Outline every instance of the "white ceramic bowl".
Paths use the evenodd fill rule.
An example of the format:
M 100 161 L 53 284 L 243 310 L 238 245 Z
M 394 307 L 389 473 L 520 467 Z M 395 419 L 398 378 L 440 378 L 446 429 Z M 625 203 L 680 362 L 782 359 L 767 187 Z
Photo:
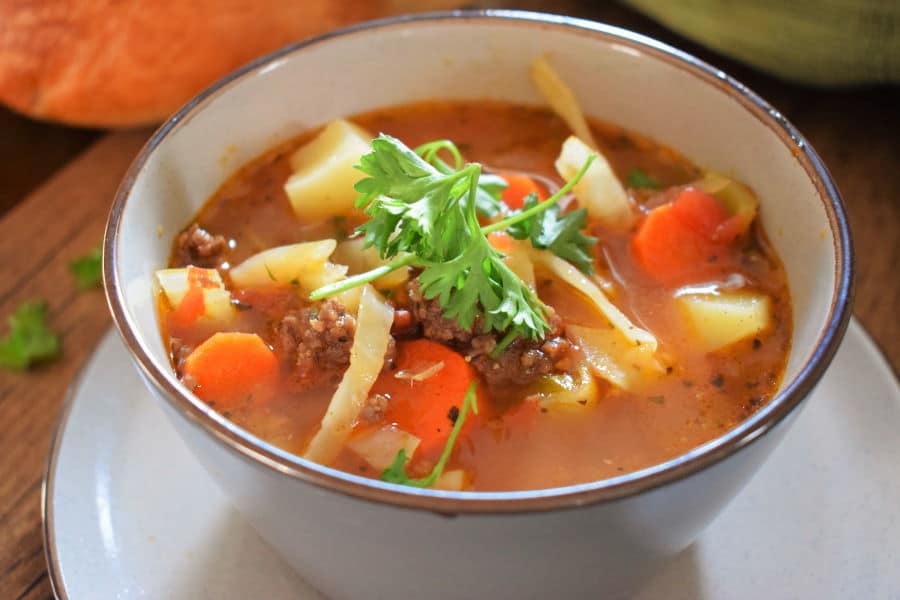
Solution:
M 796 409 L 821 376 L 837 348 L 849 316 L 852 259 L 848 228 L 836 189 L 814 151 L 780 114 L 738 82 L 692 57 L 650 39 L 620 29 L 568 18 L 517 12 L 434 14 L 365 24 L 295 45 L 246 66 L 202 93 L 163 125 L 142 151 L 123 182 L 111 213 L 105 240 L 105 281 L 113 317 L 145 382 L 163 406 L 185 441 L 234 503 L 264 537 L 315 586 L 333 598 L 378 598 L 573 597 L 621 594 L 654 559 L 683 550 L 745 484 L 786 431 Z M 760 196 L 764 224 L 787 269 L 794 305 L 793 350 L 779 395 L 736 429 L 672 461 L 613 479 L 555 489 L 504 493 L 447 492 L 413 489 L 364 479 L 323 467 L 281 451 L 231 424 L 189 393 L 173 375 L 157 324 L 151 275 L 167 261 L 172 239 L 229 173 L 275 144 L 334 118 L 389 105 L 433 98 L 493 98 L 526 103 L 540 102 L 527 77 L 530 61 L 548 52 L 566 81 L 571 83 L 589 115 L 647 134 L 704 166 L 729 173 L 750 184 Z

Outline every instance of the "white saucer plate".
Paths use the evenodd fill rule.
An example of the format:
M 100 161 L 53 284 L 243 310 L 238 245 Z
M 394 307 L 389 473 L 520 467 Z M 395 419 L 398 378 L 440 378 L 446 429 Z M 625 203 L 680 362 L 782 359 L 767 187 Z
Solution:
M 187 450 L 139 380 L 117 335 L 108 332 L 70 393 L 51 451 L 44 493 L 45 545 L 53 588 L 62 599 L 242 599 L 295 600 L 321 597 L 280 559 L 241 518 Z M 900 599 L 900 387 L 888 365 L 858 323 L 852 322 L 838 356 L 792 429 L 757 476 L 693 546 L 663 566 L 633 594 L 636 600 L 799 598 Z

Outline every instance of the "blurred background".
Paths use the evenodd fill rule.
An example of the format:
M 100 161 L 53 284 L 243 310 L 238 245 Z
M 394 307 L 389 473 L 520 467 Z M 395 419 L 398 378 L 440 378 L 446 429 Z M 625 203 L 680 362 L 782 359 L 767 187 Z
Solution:
M 397 14 L 462 7 L 463 2 L 448 0 L 255 0 L 161 0 L 151 3 L 104 0 L 43 0 L 39 2 L 3 2 L 0 6 L 0 165 L 0 215 L 36 185 L 110 128 L 153 126 L 206 86 L 245 62 L 288 43 L 355 22 Z M 810 138 L 900 131 L 897 83 L 900 79 L 900 2 L 888 0 L 798 0 L 788 3 L 775 0 L 687 0 L 561 1 L 523 1 L 470 2 L 464 7 L 538 10 L 595 19 L 639 31 L 692 52 L 735 75 L 789 116 Z M 803 125 L 833 115 L 833 130 L 820 133 Z

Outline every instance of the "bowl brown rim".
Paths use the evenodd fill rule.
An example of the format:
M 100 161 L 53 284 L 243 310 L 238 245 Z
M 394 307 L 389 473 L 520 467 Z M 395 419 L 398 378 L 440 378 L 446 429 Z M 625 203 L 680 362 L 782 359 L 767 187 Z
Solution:
M 145 379 L 192 425 L 200 428 L 243 458 L 280 474 L 360 499 L 451 515 L 457 513 L 516 513 L 571 508 L 619 499 L 681 480 L 722 460 L 770 432 L 798 406 L 821 378 L 836 352 L 847 327 L 853 295 L 853 254 L 850 230 L 839 192 L 820 158 L 793 125 L 754 92 L 725 73 L 688 54 L 653 39 L 620 28 L 577 18 L 524 11 L 498 10 L 466 10 L 396 17 L 354 25 L 285 47 L 248 64 L 220 80 L 189 101 L 154 133 L 131 165 L 118 190 L 111 209 L 104 238 L 103 271 L 107 299 L 115 325 Z M 133 185 L 150 155 L 169 135 L 191 120 L 193 115 L 236 82 L 285 57 L 323 43 L 375 29 L 405 28 L 437 22 L 462 26 L 482 21 L 547 29 L 560 29 L 633 48 L 652 58 L 672 64 L 733 97 L 781 139 L 805 170 L 823 203 L 835 244 L 835 286 L 825 327 L 812 354 L 798 373 L 767 405 L 730 431 L 672 460 L 614 478 L 557 488 L 511 492 L 451 492 L 416 489 L 359 477 L 316 464 L 272 446 L 224 419 L 179 385 L 170 367 L 156 364 L 129 317 L 118 272 L 118 231 Z

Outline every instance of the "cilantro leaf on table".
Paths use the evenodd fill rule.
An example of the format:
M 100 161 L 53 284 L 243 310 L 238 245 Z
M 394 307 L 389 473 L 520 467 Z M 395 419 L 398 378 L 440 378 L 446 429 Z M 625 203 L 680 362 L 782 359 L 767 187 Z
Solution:
M 635 188 L 659 189 L 662 187 L 659 181 L 639 168 L 636 167 L 631 169 L 626 176 L 628 187 Z
M 102 286 L 102 251 L 100 246 L 97 246 L 89 253 L 72 261 L 68 265 L 69 269 L 74 278 L 79 289 L 86 289 Z
M 522 240 L 529 239 L 534 247 L 540 249 L 547 249 L 578 267 L 582 271 L 590 274 L 593 270 L 592 263 L 593 259 L 589 247 L 597 242 L 597 238 L 586 235 L 582 231 L 587 222 L 587 211 L 583 208 L 560 215 L 562 211 L 557 204 L 531 218 L 510 226 L 507 231 L 513 238 Z M 529 194 L 524 201 L 523 212 L 540 204 L 536 194 Z
M 23 303 L 9 318 L 10 331 L 4 338 L 0 339 L 0 367 L 16 370 L 24 370 L 34 363 L 54 358 L 59 354 L 60 348 L 59 337 L 47 326 L 47 303 L 42 301 Z
M 469 409 L 474 415 L 478 413 L 476 398 L 476 383 L 472 382 L 467 390 L 455 421 L 441 455 L 430 473 L 425 477 L 416 479 L 407 477 L 405 466 L 408 460 L 405 449 L 400 449 L 389 467 L 382 472 L 380 477 L 382 481 L 415 487 L 429 487 L 439 479 L 452 453 L 453 447 L 466 419 Z

